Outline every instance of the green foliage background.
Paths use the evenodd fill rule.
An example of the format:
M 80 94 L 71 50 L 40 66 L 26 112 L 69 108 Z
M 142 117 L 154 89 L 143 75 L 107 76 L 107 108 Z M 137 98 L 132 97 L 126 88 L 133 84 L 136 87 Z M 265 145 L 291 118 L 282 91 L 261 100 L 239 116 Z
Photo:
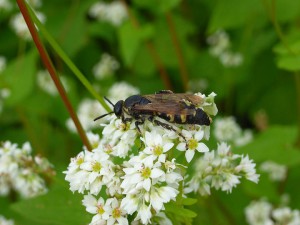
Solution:
M 214 191 L 210 197 L 202 198 L 195 204 L 189 207 L 198 214 L 193 224 L 246 224 L 243 209 L 254 199 L 266 197 L 275 204 L 279 203 L 281 194 L 288 193 L 291 198 L 290 207 L 300 209 L 300 195 L 298 189 L 300 163 L 299 134 L 298 122 L 300 98 L 297 99 L 300 62 L 300 31 L 299 27 L 300 15 L 300 1 L 290 0 L 215 0 L 132 0 L 127 2 L 133 16 L 139 24 L 138 28 L 134 26 L 131 17 L 117 29 L 108 23 L 92 20 L 87 14 L 89 8 L 96 0 L 53 0 L 44 1 L 40 10 L 47 16 L 46 28 L 91 83 L 98 83 L 101 88 L 100 94 L 104 95 L 110 86 L 117 81 L 126 81 L 139 88 L 142 94 L 151 93 L 166 88 L 159 75 L 159 71 L 147 47 L 147 42 L 152 44 L 168 74 L 174 92 L 184 92 L 184 85 L 180 75 L 179 63 L 166 16 L 171 16 L 188 73 L 188 79 L 193 82 L 203 78 L 208 82 L 208 88 L 199 91 L 209 94 L 213 91 L 217 94 L 216 100 L 219 110 L 219 115 L 234 115 L 243 127 L 254 129 L 255 135 L 253 142 L 234 151 L 247 154 L 258 164 L 267 160 L 287 165 L 289 169 L 288 178 L 282 183 L 272 183 L 264 173 L 258 185 L 245 181 L 229 195 Z M 18 38 L 11 29 L 9 21 L 13 13 L 0 13 L 0 55 L 7 57 L 7 68 L 0 76 L 0 88 L 10 88 L 11 96 L 3 102 L 4 107 L 0 117 L 0 141 L 9 140 L 20 144 L 28 140 L 32 145 L 35 153 L 45 155 L 56 167 L 57 175 L 47 195 L 28 200 L 21 200 L 12 204 L 7 198 L 0 198 L 0 213 L 10 218 L 14 218 L 17 224 L 69 224 L 78 225 L 87 224 L 91 218 L 81 205 L 80 197 L 70 192 L 61 172 L 66 169 L 70 158 L 82 150 L 82 144 L 78 136 L 68 131 L 65 124 L 69 116 L 60 98 L 48 95 L 38 88 L 36 74 L 43 66 L 33 43 L 24 41 Z M 209 54 L 206 38 L 218 29 L 225 29 L 230 36 L 232 49 L 241 53 L 244 58 L 243 64 L 236 68 L 226 68 L 215 58 Z M 92 97 L 66 66 L 49 44 L 44 42 L 60 74 L 67 78 L 70 85 L 68 95 L 75 108 L 84 97 Z M 121 65 L 115 76 L 102 82 L 96 81 L 92 74 L 92 68 L 103 52 L 108 52 L 116 57 Z M 256 129 L 259 125 L 255 118 L 259 111 L 265 112 L 268 126 L 265 130 Z M 181 209 L 172 208 L 179 213 Z

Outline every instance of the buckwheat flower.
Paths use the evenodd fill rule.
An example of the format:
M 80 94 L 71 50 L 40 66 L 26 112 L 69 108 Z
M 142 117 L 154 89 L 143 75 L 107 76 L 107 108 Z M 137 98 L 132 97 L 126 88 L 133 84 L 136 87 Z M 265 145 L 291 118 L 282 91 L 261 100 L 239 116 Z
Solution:
M 241 136 L 242 129 L 240 127 L 237 123 L 234 117 L 227 117 L 225 118 L 217 118 L 214 122 L 214 135 L 218 141 L 231 141 L 235 139 L 240 136 Z
M 226 50 L 230 47 L 230 40 L 228 34 L 223 30 L 219 30 L 207 38 L 207 42 L 210 46 L 209 53 L 214 56 L 219 56 Z
M 272 205 L 268 202 L 264 200 L 259 200 L 261 201 L 254 201 L 250 203 L 250 205 L 245 208 L 246 219 L 249 224 L 250 225 L 273 225 L 275 224 L 270 217 L 271 216 L 272 208 L 273 208 Z
M 296 225 L 300 224 L 300 211 L 298 210 L 292 210 L 288 207 L 283 207 L 281 208 L 273 209 L 272 216 L 276 222 L 276 224 L 285 225 Z
M 235 146 L 243 146 L 249 143 L 253 140 L 253 134 L 251 130 L 248 129 L 243 131 L 243 135 L 242 133 L 240 137 L 235 138 L 233 142 Z
M 120 204 L 122 204 L 115 198 L 109 198 L 108 200 L 107 198 L 106 204 L 108 207 L 108 212 L 110 215 L 110 216 L 107 221 L 107 224 L 113 224 L 128 225 L 127 215 L 126 211 L 122 208 Z
M 207 96 L 204 94 L 199 93 L 195 93 L 195 95 L 200 96 L 202 99 L 203 97 L 203 103 L 198 107 L 203 108 L 203 110 L 208 114 L 214 116 L 217 114 L 218 110 L 216 105 L 214 101 L 215 96 L 216 98 L 216 93 L 213 92 Z
M 105 185 L 107 180 L 109 180 L 108 176 L 114 176 L 114 173 L 112 169 L 113 165 L 111 161 L 109 159 L 109 155 L 101 151 L 94 150 L 93 152 L 87 152 L 85 153 L 84 162 L 80 165 L 80 169 L 81 169 L 87 172 L 86 189 L 90 189 L 91 194 L 95 194 L 96 195 L 101 191 L 102 187 L 102 185 Z
M 95 214 L 92 219 L 91 225 L 92 224 L 106 224 L 106 222 L 109 218 L 110 217 L 109 212 L 109 208 L 106 204 L 105 206 L 105 201 L 101 196 L 98 200 L 92 195 L 85 195 L 83 200 L 82 201 L 83 205 L 86 207 L 86 211 L 92 214 Z
M 154 161 L 157 157 L 159 162 L 165 162 L 166 158 L 166 155 L 163 153 L 165 153 L 171 149 L 174 145 L 174 143 L 169 142 L 171 141 L 163 140 L 163 139 L 161 135 L 154 130 L 151 133 L 146 131 L 145 136 L 145 138 L 141 138 L 141 139 L 144 143 L 146 147 L 145 148 L 143 151 L 145 154 L 154 156 Z
M 207 146 L 204 143 L 200 142 L 203 139 L 204 135 L 204 131 L 202 130 L 196 131 L 192 131 L 182 130 L 182 133 L 186 140 L 187 141 L 181 142 L 179 143 L 176 148 L 180 151 L 185 151 L 185 155 L 187 162 L 189 162 L 193 159 L 195 152 L 195 151 L 202 152 L 208 152 L 209 150 Z
M 10 220 L 5 218 L 4 216 L 0 215 L 0 225 L 14 225 L 14 221 L 10 219 Z
M 100 60 L 93 68 L 93 73 L 96 78 L 96 79 L 101 80 L 108 77 L 111 77 L 120 66 L 118 61 L 112 56 L 107 53 L 103 53 Z
M 99 20 L 100 21 L 104 21 L 109 23 L 116 27 L 120 26 L 127 17 L 128 17 L 126 8 L 125 7 L 120 1 L 114 1 L 110 3 L 100 2 L 98 2 L 91 6 L 89 13 L 90 16 L 95 18 Z
M 43 177 L 46 176 L 50 178 L 54 175 L 54 172 L 52 166 L 46 158 L 39 156 L 39 160 L 35 160 L 37 156 L 33 157 L 32 154 L 32 150 L 30 145 L 28 142 L 24 143 L 22 147 L 18 147 L 18 145 L 7 141 L 0 146 L 0 195 L 6 195 L 13 191 L 19 194 L 23 198 L 28 198 L 36 196 L 47 192 L 47 187 L 46 182 Z
M 31 35 L 29 31 L 25 21 L 21 13 L 19 13 L 12 17 L 11 21 L 11 26 L 14 31 L 17 35 L 18 36 L 22 39 L 26 40 L 27 41 L 32 40 Z M 44 14 L 39 12 L 36 12 L 36 15 L 41 22 L 44 23 L 46 20 L 46 18 Z
M 6 66 L 6 58 L 2 56 L 0 56 L 0 74 L 5 70 Z M 1 0 L 0 1 L 0 11 L 1 9 Z
M 263 162 L 260 167 L 261 171 L 268 173 L 270 180 L 275 181 L 282 181 L 286 178 L 287 172 L 287 167 L 284 165 L 279 164 L 272 161 L 265 161 L 267 162 Z
M 240 178 L 244 177 L 249 180 L 257 183 L 259 176 L 256 174 L 255 165 L 248 157 L 249 156 L 244 157 L 243 155 L 233 154 L 230 150 L 230 146 L 225 143 L 218 144 L 217 150 L 213 150 L 209 152 L 207 152 L 195 162 L 195 173 L 191 180 L 187 182 L 187 186 L 185 188 L 185 193 L 188 193 L 192 191 L 198 192 L 202 195 L 210 195 L 210 188 L 220 189 L 230 193 L 234 187 L 236 187 L 240 182 Z
M 234 53 L 229 51 L 225 51 L 227 52 L 223 52 L 220 56 L 220 60 L 223 65 L 224 66 L 229 68 L 232 67 L 236 67 L 240 66 L 243 62 L 243 58 L 242 54 L 238 53 Z
M 135 156 L 131 158 L 128 162 L 126 166 L 123 170 L 125 173 L 121 186 L 124 190 L 123 193 L 128 194 L 142 188 L 146 190 L 146 191 L 150 191 L 151 186 L 157 182 L 160 177 L 165 175 L 161 168 L 161 164 L 159 163 L 154 163 L 154 158 L 152 157 L 145 157 L 145 155 L 141 154 L 139 156 Z
M 122 81 L 123 82 L 118 82 L 116 83 L 109 89 L 108 94 L 109 98 L 116 101 L 123 100 L 124 100 L 130 96 L 135 95 L 140 93 L 139 89 L 133 86 L 126 82 Z
M 37 74 L 37 83 L 40 88 L 47 93 L 52 96 L 57 96 L 58 94 L 57 88 L 56 87 L 47 70 L 39 70 Z M 69 86 L 67 80 L 66 81 L 65 77 L 61 76 L 60 79 L 66 91 L 68 92 L 69 88 Z

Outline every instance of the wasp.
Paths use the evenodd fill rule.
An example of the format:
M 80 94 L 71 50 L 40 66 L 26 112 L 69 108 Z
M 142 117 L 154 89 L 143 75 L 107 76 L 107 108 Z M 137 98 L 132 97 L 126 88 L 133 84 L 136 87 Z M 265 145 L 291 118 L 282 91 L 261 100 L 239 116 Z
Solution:
M 102 118 L 110 114 L 114 113 L 117 117 L 122 119 L 123 123 L 130 122 L 134 119 L 136 128 L 140 133 L 139 125 L 141 125 L 148 119 L 156 124 L 173 131 L 178 132 L 173 127 L 154 118 L 158 117 L 171 123 L 184 124 L 195 124 L 208 126 L 211 122 L 211 118 L 199 107 L 204 101 L 201 97 L 193 94 L 179 93 L 174 93 L 169 90 L 163 90 L 150 95 L 134 95 L 129 97 L 125 100 L 120 100 L 114 105 L 109 99 L 105 98 L 113 107 L 113 111 L 95 118 L 94 121 Z

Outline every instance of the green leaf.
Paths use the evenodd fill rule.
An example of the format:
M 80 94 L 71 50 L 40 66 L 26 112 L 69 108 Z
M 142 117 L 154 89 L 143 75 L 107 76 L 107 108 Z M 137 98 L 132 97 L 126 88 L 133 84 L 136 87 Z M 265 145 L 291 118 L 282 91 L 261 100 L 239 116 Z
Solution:
M 218 1 L 216 5 L 214 6 L 213 11 L 212 17 L 210 21 L 208 31 L 213 32 L 218 29 L 222 29 L 237 28 L 251 22 L 251 24 L 257 26 L 263 24 L 267 21 L 266 19 L 265 12 L 260 1 L 258 0 L 246 0 L 242 1 L 236 0 L 228 0 L 224 1 Z
M 197 199 L 191 198 L 183 198 L 182 202 L 184 206 L 185 205 L 192 205 L 196 203 L 197 201 Z
M 288 56 L 284 56 L 278 57 L 277 62 L 278 69 L 279 68 L 284 69 L 292 72 L 299 71 L 300 69 L 300 55 L 290 55 Z
M 10 96 L 6 100 L 7 104 L 12 106 L 25 99 L 31 92 L 34 86 L 36 75 L 36 57 L 37 55 L 35 50 L 21 56 L 10 63 L 7 68 L 2 75 L 4 78 L 4 82 L 10 90 Z
M 296 165 L 300 163 L 300 151 L 294 147 L 296 139 L 297 133 L 297 129 L 292 126 L 271 126 L 267 130 L 260 134 L 249 144 L 238 149 L 240 153 L 249 154 L 251 159 L 252 158 L 256 161 L 265 161 L 270 160 L 276 162 L 280 164 L 284 164 L 288 166 L 292 166 Z
M 146 25 L 140 28 L 137 28 L 133 27 L 131 23 L 127 22 L 119 29 L 119 33 L 118 38 L 119 36 L 120 48 L 121 54 L 126 65 L 128 66 L 132 65 L 134 60 L 141 45 L 144 40 L 147 39 L 153 35 L 153 27 L 149 25 L 150 26 Z
M 198 215 L 195 212 L 189 209 L 184 208 L 178 205 L 173 202 L 172 202 L 165 205 L 166 213 L 169 214 L 173 214 L 172 217 L 175 217 L 177 221 L 190 221 L 191 219 L 196 217 Z
M 79 225 L 88 224 L 90 217 L 82 205 L 81 200 L 81 196 L 74 194 L 68 189 L 67 185 L 58 184 L 58 181 L 55 186 L 45 195 L 41 196 L 31 199 L 21 201 L 12 205 L 12 209 L 18 213 L 26 218 L 29 218 L 36 222 L 33 224 L 48 225 L 67 225 L 65 224 Z
M 180 0 L 162 0 L 164 1 L 158 0 L 144 0 L 142 1 L 138 0 L 134 0 L 133 2 L 137 7 L 150 10 L 157 13 L 164 13 L 169 11 L 176 7 L 182 1 Z

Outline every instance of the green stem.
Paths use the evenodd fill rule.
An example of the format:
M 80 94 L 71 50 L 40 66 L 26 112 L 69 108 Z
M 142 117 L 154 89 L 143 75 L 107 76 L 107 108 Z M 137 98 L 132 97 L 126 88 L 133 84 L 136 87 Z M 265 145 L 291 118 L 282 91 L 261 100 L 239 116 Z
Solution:
M 43 35 L 55 51 L 66 64 L 69 68 L 75 75 L 86 88 L 99 102 L 105 109 L 106 111 L 110 112 L 111 110 L 109 106 L 106 103 L 103 97 L 102 97 L 97 93 L 93 87 L 72 61 L 71 60 L 62 49 L 55 40 L 50 34 L 45 27 L 39 20 L 33 11 L 29 6 L 28 8 L 31 16 L 34 22 Z
M 17 0 L 17 3 L 23 16 L 26 23 L 39 53 L 41 58 L 51 77 L 64 103 L 77 129 L 78 133 L 87 149 L 91 151 L 92 149 L 91 145 L 74 110 L 68 98 L 65 90 L 59 78 L 51 60 L 38 34 L 35 26 L 31 19 L 30 14 L 28 10 L 28 8 L 25 2 L 25 0 Z
M 169 29 L 171 36 L 172 42 L 175 49 L 176 56 L 179 64 L 180 75 L 183 83 L 184 92 L 188 90 L 188 72 L 185 61 L 183 56 L 182 47 L 181 49 L 176 29 L 175 24 L 174 24 L 172 16 L 170 12 L 169 12 L 165 14 L 166 18 Z

